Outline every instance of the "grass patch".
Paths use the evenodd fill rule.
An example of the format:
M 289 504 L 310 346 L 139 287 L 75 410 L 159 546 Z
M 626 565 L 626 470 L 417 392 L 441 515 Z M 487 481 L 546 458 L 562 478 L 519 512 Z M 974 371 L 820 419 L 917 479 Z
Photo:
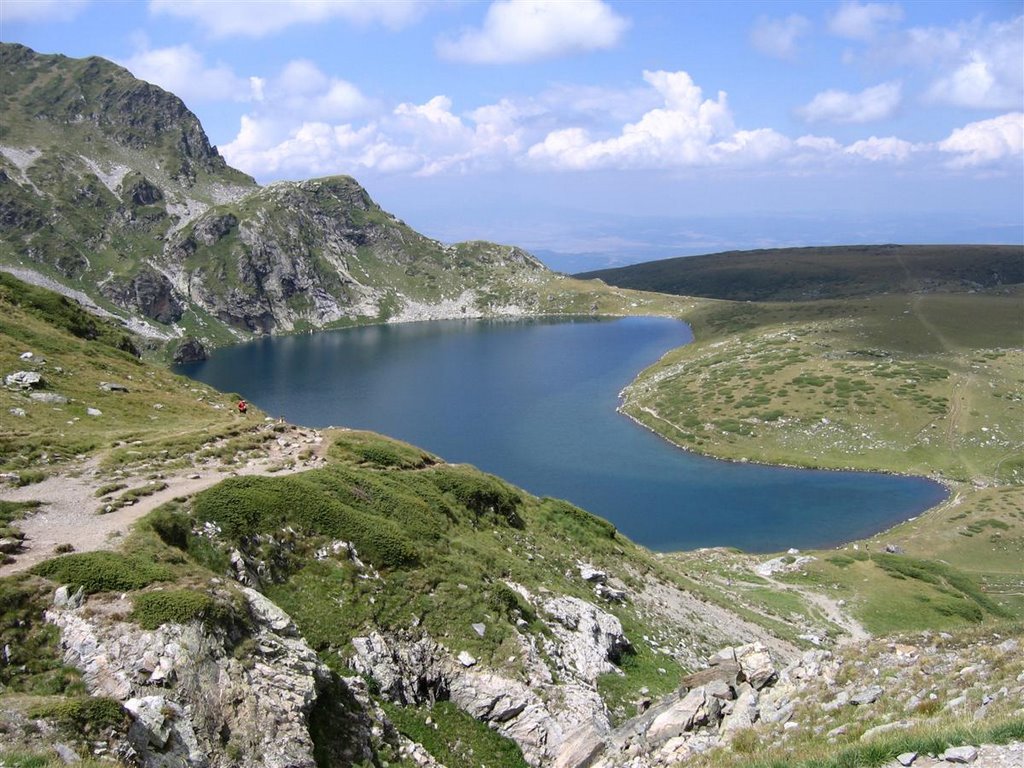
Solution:
M 210 596 L 190 589 L 175 589 L 173 590 L 156 590 L 132 595 L 133 609 L 129 618 L 144 629 L 153 630 L 166 623 L 184 624 L 194 620 L 213 625 L 224 624 L 225 608 Z
M 450 768 L 479 768 L 483 766 L 500 766 L 504 768 L 527 768 L 527 764 L 516 744 L 500 735 L 447 701 L 439 701 L 432 707 L 405 707 L 382 701 L 382 707 L 400 732 L 412 740 L 421 744 L 437 760 Z M 427 724 L 428 717 L 434 724 Z

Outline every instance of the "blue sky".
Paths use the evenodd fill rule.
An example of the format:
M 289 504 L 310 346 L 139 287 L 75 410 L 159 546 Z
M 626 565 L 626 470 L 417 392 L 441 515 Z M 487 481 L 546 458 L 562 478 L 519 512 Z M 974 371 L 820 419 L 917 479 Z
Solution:
M 1024 232 L 1024 2 L 616 2 L 612 0 L 499 0 L 480 2 L 255 0 L 114 2 L 107 0 L 0 0 L 0 37 L 46 52 L 105 56 L 184 98 L 230 163 L 264 182 L 345 173 L 357 177 L 381 204 L 424 232 L 447 241 L 477 237 L 513 242 L 547 255 L 560 266 L 583 266 L 736 248 L 859 242 L 1019 242 Z

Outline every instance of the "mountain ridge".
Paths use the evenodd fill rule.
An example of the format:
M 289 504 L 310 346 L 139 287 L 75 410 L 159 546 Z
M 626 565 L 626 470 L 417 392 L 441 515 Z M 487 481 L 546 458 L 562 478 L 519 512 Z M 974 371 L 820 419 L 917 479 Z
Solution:
M 207 138 L 197 118 L 175 95 L 133 77 L 127 70 L 97 57 L 78 59 L 42 54 L 17 44 L 0 44 L 1 95 L 5 117 L 0 136 L 0 266 L 32 281 L 68 291 L 81 288 L 97 306 L 125 320 L 137 332 L 167 342 L 195 336 L 207 348 L 259 335 L 392 320 L 569 312 L 574 300 L 563 301 L 560 295 L 578 293 L 573 281 L 561 281 L 523 249 L 478 241 L 446 245 L 415 232 L 397 217 L 382 210 L 352 176 L 336 176 L 263 186 L 228 165 Z

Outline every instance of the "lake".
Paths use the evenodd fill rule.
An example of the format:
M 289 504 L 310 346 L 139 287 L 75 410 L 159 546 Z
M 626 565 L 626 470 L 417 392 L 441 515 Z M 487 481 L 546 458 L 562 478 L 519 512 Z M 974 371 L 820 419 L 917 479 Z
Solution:
M 342 426 L 372 430 L 413 443 L 453 462 L 471 463 L 539 495 L 564 498 L 607 519 L 632 540 L 659 551 L 728 545 L 755 552 L 828 546 L 866 536 L 918 514 L 944 499 L 944 487 L 926 479 L 860 473 L 801 470 L 717 461 L 683 451 L 617 413 L 618 393 L 643 369 L 669 350 L 693 340 L 687 325 L 664 317 L 612 319 L 459 320 L 376 326 L 266 339 L 218 350 L 209 361 L 178 367 L 178 371 L 228 392 L 238 392 L 269 413 L 309 427 Z

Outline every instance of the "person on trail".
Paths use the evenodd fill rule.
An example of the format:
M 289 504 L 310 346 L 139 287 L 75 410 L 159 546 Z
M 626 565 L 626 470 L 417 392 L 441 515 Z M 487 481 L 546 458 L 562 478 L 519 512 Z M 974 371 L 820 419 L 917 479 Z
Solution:
M 240 414 L 245 415 L 247 411 L 247 402 L 243 399 L 238 402 L 237 407 Z

